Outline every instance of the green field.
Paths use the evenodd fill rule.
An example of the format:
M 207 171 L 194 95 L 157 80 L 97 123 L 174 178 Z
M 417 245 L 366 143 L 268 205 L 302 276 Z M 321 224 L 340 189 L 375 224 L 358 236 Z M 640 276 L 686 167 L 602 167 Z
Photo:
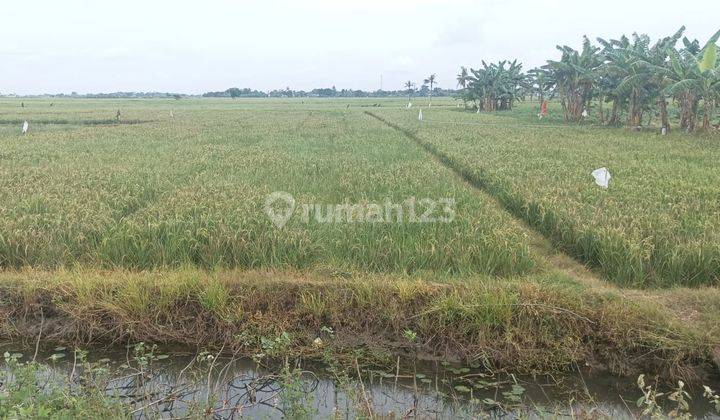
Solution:
M 0 222 L 0 266 L 17 268 L 25 266 L 51 268 L 79 265 L 95 267 L 139 269 L 191 266 L 206 268 L 298 268 L 326 267 L 342 271 L 461 273 L 503 275 L 527 273 L 535 265 L 521 228 L 487 196 L 455 181 L 452 172 L 429 160 L 426 154 L 396 131 L 356 110 L 303 110 L 300 105 L 283 109 L 234 110 L 233 102 L 217 102 L 211 111 L 174 110 L 172 120 L 168 110 L 130 108 L 127 117 L 150 122 L 127 125 L 73 126 L 73 109 L 60 111 L 62 105 L 53 106 L 72 128 L 43 125 L 28 136 L 8 135 L 4 137 Z M 458 218 L 452 223 L 319 223 L 314 216 L 307 223 L 295 216 L 284 229 L 276 229 L 262 210 L 267 194 L 284 190 L 303 203 L 404 203 L 409 197 L 439 199 L 447 197 L 456 200 Z M 100 120 L 102 113 L 76 110 L 87 121 Z M 418 205 L 417 214 L 426 211 Z
M 509 115 L 477 116 L 467 112 L 426 111 L 426 122 L 420 126 L 413 115 L 402 112 L 386 115 L 387 119 L 396 121 L 415 132 L 420 140 L 448 159 L 448 164 L 499 199 L 513 213 L 550 238 L 556 245 L 582 262 L 600 270 L 608 280 L 630 287 L 653 287 L 718 285 L 720 273 L 720 173 L 716 169 L 720 154 L 720 142 L 717 136 L 697 137 L 678 132 L 666 137 L 656 132 L 637 132 L 588 126 L 560 126 L 558 119 L 540 123 L 533 117 L 528 105 Z M 613 176 L 607 192 L 594 185 L 590 172 L 599 167 L 608 167 Z
M 109 340 L 123 338 L 194 343 L 203 340 L 242 346 L 237 336 L 247 330 L 258 336 L 287 330 L 296 334 L 298 347 L 307 348 L 321 326 L 330 325 L 350 343 L 398 350 L 397 338 L 408 330 L 417 332 L 423 351 L 530 368 L 557 369 L 598 356 L 618 372 L 632 363 L 664 370 L 710 362 L 720 343 L 720 176 L 715 169 L 720 153 L 719 139 L 675 133 L 669 136 L 590 126 L 560 126 L 557 118 L 538 123 L 534 103 L 520 104 L 515 111 L 478 114 L 459 108 L 453 99 L 436 99 L 419 122 L 417 106 L 407 111 L 404 99 L 120 100 L 60 100 L 0 99 L 0 266 L 6 313 L 0 333 L 11 337 L 31 334 L 16 321 L 39 307 L 68 323 L 48 333 L 57 340 Z M 306 219 L 298 208 L 285 226 L 276 227 L 265 212 L 266 197 L 276 191 L 288 192 L 299 204 L 355 205 L 362 209 L 389 202 L 401 205 L 407 217 L 411 199 L 454 200 L 454 219 L 447 221 Z M 604 165 L 614 174 L 608 191 L 595 185 L 589 172 Z M 19 135 L 23 120 L 30 121 L 30 133 Z

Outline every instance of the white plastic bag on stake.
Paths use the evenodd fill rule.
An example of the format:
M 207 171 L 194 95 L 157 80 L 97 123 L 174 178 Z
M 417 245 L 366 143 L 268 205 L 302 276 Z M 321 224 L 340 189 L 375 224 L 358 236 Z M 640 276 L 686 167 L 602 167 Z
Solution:
M 419 111 L 418 118 L 419 121 L 423 121 L 423 116 L 421 108 Z
M 607 168 L 603 167 L 592 171 L 591 174 L 594 178 L 597 185 L 603 188 L 607 189 L 609 185 L 609 182 L 612 176 Z

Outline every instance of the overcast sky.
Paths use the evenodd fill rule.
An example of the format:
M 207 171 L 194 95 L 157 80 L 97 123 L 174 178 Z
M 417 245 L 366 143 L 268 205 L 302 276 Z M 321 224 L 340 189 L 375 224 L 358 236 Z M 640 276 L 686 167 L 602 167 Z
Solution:
M 418 82 L 431 73 L 437 73 L 440 87 L 455 88 L 455 75 L 461 65 L 479 67 L 480 61 L 518 57 L 528 70 L 558 56 L 555 45 L 562 44 L 579 47 L 582 35 L 612 37 L 639 31 L 656 37 L 670 34 L 685 24 L 688 36 L 703 41 L 720 28 L 718 0 L 690 0 L 664 5 L 662 0 L 604 0 L 597 2 L 572 0 L 389 0 L 335 1 L 265 0 L 260 1 L 198 0 L 3 0 L 0 10 L 0 93 L 29 94 L 71 92 L 158 91 L 197 93 L 237 86 L 267 90 L 288 87 L 307 90 L 318 86 L 374 90 L 379 88 L 382 74 L 384 90 L 400 89 L 406 79 Z

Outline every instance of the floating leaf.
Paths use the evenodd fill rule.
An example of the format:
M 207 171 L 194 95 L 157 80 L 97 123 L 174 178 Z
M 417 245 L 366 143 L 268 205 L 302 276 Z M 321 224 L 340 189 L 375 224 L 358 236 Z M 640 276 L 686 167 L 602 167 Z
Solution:
M 489 383 L 485 381 L 479 380 L 480 381 L 476 381 L 473 386 L 478 389 L 487 389 L 490 387 L 490 383 Z
M 508 401 L 515 402 L 519 402 L 522 400 L 521 399 L 518 395 L 514 394 L 511 392 L 503 392 L 502 394 Z
M 458 392 L 463 393 L 467 393 L 471 392 L 471 389 L 469 387 L 462 385 L 457 385 L 453 388 Z

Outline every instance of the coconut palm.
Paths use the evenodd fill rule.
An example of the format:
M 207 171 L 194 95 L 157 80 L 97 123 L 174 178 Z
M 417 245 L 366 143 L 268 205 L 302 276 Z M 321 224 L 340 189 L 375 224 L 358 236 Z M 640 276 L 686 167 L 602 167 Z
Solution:
M 408 80 L 404 85 L 405 89 L 406 88 L 408 95 L 408 104 L 410 104 L 411 98 L 411 96 L 415 89 L 415 83 L 411 81 Z
M 436 74 L 431 74 L 429 77 L 424 80 L 424 83 L 429 85 L 429 90 L 428 94 L 429 98 L 429 107 L 431 107 L 432 103 L 432 99 L 433 87 L 436 82 Z
M 463 101 L 464 108 L 467 108 L 467 102 L 468 98 L 467 91 L 467 86 L 470 79 L 468 71 L 466 67 L 462 66 L 457 76 L 457 84 L 461 89 L 460 95 Z

